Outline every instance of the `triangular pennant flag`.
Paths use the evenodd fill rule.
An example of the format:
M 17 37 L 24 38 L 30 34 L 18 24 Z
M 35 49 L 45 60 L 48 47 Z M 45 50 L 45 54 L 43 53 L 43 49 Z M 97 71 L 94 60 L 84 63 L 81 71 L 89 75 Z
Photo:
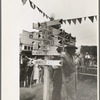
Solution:
M 47 18 L 49 18 L 48 15 Z
M 47 18 L 52 19 L 50 17 Z
M 63 24 L 63 20 L 62 19 L 59 21 L 62 25 Z
M 46 17 L 47 18 L 48 18 L 47 14 Z
M 43 18 L 45 15 L 45 13 L 43 13 Z
M 76 24 L 76 19 L 72 19 L 73 23 Z
M 39 11 L 42 13 L 42 10 Z
M 30 4 L 30 5 L 34 10 L 36 8 L 35 4 L 32 4 L 34 3 L 29 0 Z
M 23 5 L 27 3 L 25 2 L 28 0 L 22 0 Z
M 34 3 L 33 9 L 37 8 L 36 7 L 36 5 Z
M 70 25 L 71 23 L 71 19 L 70 19 L 68 20 L 67 20 Z
M 82 19 L 82 18 L 77 18 L 78 21 L 81 25 Z
M 97 16 L 95 16 L 96 21 L 97 20 Z
M 86 17 L 84 17 L 84 20 L 86 20 Z
M 89 16 L 91 17 L 87 17 L 93 22 L 94 20 L 94 16 Z
M 37 8 L 40 13 L 40 10 L 37 6 Z
M 66 20 L 64 20 L 63 21 L 66 25 Z

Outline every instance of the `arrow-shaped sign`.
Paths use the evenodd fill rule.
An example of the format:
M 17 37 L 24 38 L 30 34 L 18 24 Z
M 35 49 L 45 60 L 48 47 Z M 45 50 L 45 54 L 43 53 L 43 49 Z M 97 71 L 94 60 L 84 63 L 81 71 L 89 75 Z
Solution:
M 47 55 L 57 55 L 57 56 L 61 54 L 59 53 L 58 53 L 56 49 L 57 49 L 57 46 L 50 46 L 49 51 L 48 49 Z
M 58 42 L 61 41 L 57 39 L 59 38 L 54 38 L 54 44 L 55 46 L 59 46 L 62 45 Z
M 51 41 L 47 39 L 36 38 L 32 38 L 33 40 L 38 41 Z
M 41 23 L 33 23 L 33 29 L 41 30 L 45 30 L 50 31 L 53 26 L 54 28 L 58 29 L 62 26 L 60 25 L 63 24 L 63 19 L 57 19 L 59 20 L 55 20 Z
M 36 29 L 40 27 L 42 25 L 39 23 L 33 23 L 33 29 Z
M 47 26 L 52 26 L 59 25 L 63 24 L 63 19 L 57 19 L 59 20 L 55 20 L 46 22 L 47 24 Z
M 61 33 L 62 31 L 62 29 L 57 29 L 53 28 L 53 35 L 57 35 Z
M 38 41 L 34 41 L 36 42 L 33 42 L 33 49 L 36 49 L 37 51 L 38 47 Z
M 33 50 L 32 53 L 32 55 L 46 55 L 48 54 L 44 51 L 40 50 Z
M 42 60 L 38 59 L 40 60 L 34 60 L 33 62 L 34 64 L 43 65 L 47 65 L 58 66 L 62 66 L 62 60 Z
M 45 31 L 52 32 L 53 29 L 54 28 L 49 26 L 45 28 L 38 27 L 34 27 L 34 22 L 33 25 L 33 29 L 36 29 L 40 31 L 41 32 Z

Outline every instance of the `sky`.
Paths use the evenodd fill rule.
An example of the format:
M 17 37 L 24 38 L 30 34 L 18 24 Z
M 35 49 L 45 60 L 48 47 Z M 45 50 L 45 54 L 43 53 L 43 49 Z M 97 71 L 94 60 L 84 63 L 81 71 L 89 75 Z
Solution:
M 82 17 L 94 15 L 97 15 L 98 13 L 97 7 L 98 9 L 98 4 L 97 0 L 30 0 L 35 4 L 43 11 L 49 16 L 53 13 L 54 15 L 55 13 L 55 19 L 68 19 Z M 32 27 L 32 23 L 34 23 L 48 21 L 48 19 L 44 18 L 40 12 L 36 9 L 34 10 L 30 7 L 29 0 L 27 0 L 26 4 L 24 6 L 21 1 L 22 0 L 15 0 L 18 1 L 14 3 L 14 4 L 10 1 L 12 0 L 7 0 L 11 2 L 9 4 L 5 3 L 6 8 L 9 8 L 5 10 L 8 12 L 8 16 L 6 12 L 6 18 L 7 16 L 9 17 L 7 21 L 11 21 L 13 24 L 10 25 L 16 25 L 15 30 L 17 31 L 13 34 L 18 34 L 22 33 L 22 30 L 31 31 L 33 31 Z M 93 24 L 87 17 L 87 19 L 86 21 L 82 21 L 82 22 L 80 25 L 77 21 L 77 24 L 75 25 L 72 23 L 70 26 L 67 22 L 67 24 L 62 24 L 62 29 L 63 29 L 67 32 L 72 34 L 72 36 L 75 36 L 77 41 L 76 44 L 77 46 L 84 45 L 96 45 L 97 43 L 97 22 L 95 19 Z M 11 6 L 11 3 L 14 5 Z
M 2 12 L 1 20 L 2 24 L 1 25 L 2 39 L 1 37 L 2 44 L 1 42 L 2 48 L 1 52 L 2 60 L 2 66 L 3 66 L 1 70 L 2 77 L 2 93 L 1 91 L 2 99 L 5 100 L 18 100 L 19 98 L 19 54 L 19 34 L 22 33 L 23 30 L 30 31 L 28 32 L 34 31 L 32 28 L 32 23 L 34 23 L 47 21 L 49 20 L 45 18 L 36 10 L 34 10 L 30 7 L 29 2 L 28 0 L 24 6 L 21 1 L 22 0 L 2 0 L 1 3 L 1 14 Z M 97 5 L 98 7 L 98 1 L 96 0 L 32 0 L 37 6 L 49 16 L 53 13 L 55 14 L 55 19 L 67 19 L 72 18 L 89 16 L 98 14 Z M 62 28 L 67 32 L 72 34 L 72 36 L 76 36 L 76 46 L 87 45 L 97 45 L 97 27 L 98 21 L 94 21 L 94 23 L 92 23 L 88 18 L 86 21 L 82 21 L 82 24 L 77 23 L 76 25 L 72 24 L 71 25 L 65 24 L 62 25 Z M 13 96 L 12 94 L 13 91 Z
M 32 0 L 33 2 L 34 3 L 48 15 L 50 16 L 53 12 L 55 15 L 55 19 L 64 19 L 75 18 L 82 17 L 86 16 L 97 15 L 98 11 L 97 13 L 97 1 L 95 0 L 73 0 L 75 1 L 71 0 Z M 86 21 L 82 21 L 82 24 L 77 23 L 75 26 L 73 23 L 70 25 L 67 23 L 68 24 L 63 24 L 62 27 L 67 32 L 72 34 L 72 36 L 75 36 L 77 41 L 76 44 L 77 46 L 84 45 L 96 45 L 97 43 L 97 21 L 95 21 L 95 19 L 93 24 L 87 17 L 87 19 Z M 30 30 L 34 30 L 32 28 L 32 22 L 36 23 L 39 22 L 45 21 L 48 19 L 43 18 L 41 12 L 40 14 L 37 10 L 33 10 L 30 6 L 28 1 L 27 0 L 26 5 L 25 4 L 22 8 L 22 11 L 20 12 L 22 16 L 21 17 L 22 20 L 21 21 L 26 25 L 24 26 L 22 25 L 23 28 L 30 31 Z M 28 17 L 27 18 L 27 19 L 25 18 L 24 20 L 23 15 Z M 28 28 L 27 24 L 30 23 L 29 25 L 30 25 Z M 25 11 L 27 12 L 24 12 Z

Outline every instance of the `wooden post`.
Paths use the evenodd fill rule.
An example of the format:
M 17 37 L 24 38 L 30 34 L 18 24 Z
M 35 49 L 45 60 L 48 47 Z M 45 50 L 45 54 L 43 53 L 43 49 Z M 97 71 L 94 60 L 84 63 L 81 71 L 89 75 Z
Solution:
M 44 85 L 43 96 L 43 100 L 49 100 L 50 96 L 49 98 L 49 91 L 50 83 L 49 85 L 50 81 L 50 74 L 48 66 L 45 66 L 44 69 Z M 45 59 L 48 59 L 48 57 L 45 57 Z

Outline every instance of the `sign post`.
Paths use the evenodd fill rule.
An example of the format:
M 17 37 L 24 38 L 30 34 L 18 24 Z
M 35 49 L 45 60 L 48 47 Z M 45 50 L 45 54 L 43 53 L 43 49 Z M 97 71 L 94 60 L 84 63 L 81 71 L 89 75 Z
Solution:
M 43 55 L 45 56 L 45 60 L 43 61 L 37 61 L 34 63 L 43 64 L 44 68 L 44 81 L 43 96 L 43 100 L 49 100 L 50 98 L 49 90 L 50 86 L 50 78 L 49 65 L 53 65 L 62 66 L 61 61 L 50 61 L 49 58 L 50 55 L 59 55 L 59 54 L 56 50 L 57 48 L 56 43 L 58 42 L 57 39 L 51 38 L 55 35 L 56 36 L 62 32 L 62 30 L 60 30 L 61 25 L 63 22 L 63 20 L 61 19 L 57 19 L 59 20 L 54 20 L 42 23 L 40 23 L 34 24 L 33 22 L 33 28 L 36 29 L 38 29 L 41 33 L 42 31 L 42 33 L 44 37 L 40 39 L 34 38 L 32 38 L 36 41 L 43 41 L 43 45 L 41 51 L 37 50 L 38 51 L 33 50 L 32 54 L 35 55 Z M 54 42 L 55 40 L 55 44 Z M 59 45 L 58 43 L 57 45 Z M 51 41 L 53 42 L 50 42 Z
M 49 93 L 50 83 L 50 74 L 49 67 L 48 66 L 44 66 L 44 82 L 43 95 L 43 100 L 49 100 L 50 96 L 49 94 L 51 93 Z M 45 60 L 49 59 L 47 58 L 49 57 L 45 57 Z

